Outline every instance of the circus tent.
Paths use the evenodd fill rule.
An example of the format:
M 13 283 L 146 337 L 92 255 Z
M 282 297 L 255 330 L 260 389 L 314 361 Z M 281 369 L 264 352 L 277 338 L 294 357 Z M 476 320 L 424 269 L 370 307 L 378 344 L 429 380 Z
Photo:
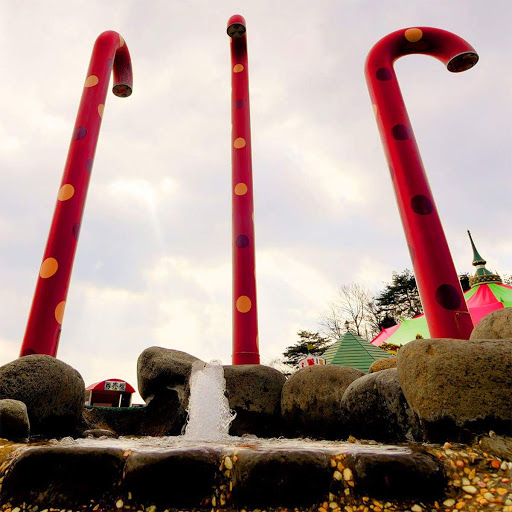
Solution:
M 464 293 L 465 299 L 472 318 L 475 325 L 486 315 L 492 311 L 506 307 L 512 307 L 512 286 L 503 284 L 499 275 L 491 272 L 485 267 L 486 262 L 479 254 L 468 231 L 474 254 L 473 264 L 476 268 L 476 273 L 470 280 L 471 288 Z M 376 346 L 386 343 L 390 343 L 401 346 L 413 340 L 419 335 L 424 338 L 429 338 L 430 336 L 426 320 L 424 315 L 419 315 L 411 319 L 405 319 L 399 324 L 383 330 L 371 343 Z

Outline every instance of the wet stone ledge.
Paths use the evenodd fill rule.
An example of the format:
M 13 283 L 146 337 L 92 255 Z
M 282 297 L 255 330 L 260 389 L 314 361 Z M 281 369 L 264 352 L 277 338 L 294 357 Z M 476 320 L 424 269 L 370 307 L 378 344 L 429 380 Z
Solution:
M 172 448 L 149 451 L 101 447 L 67 446 L 31 446 L 15 445 L 16 452 L 0 446 L 0 452 L 5 458 L 0 464 L 0 510 L 13 512 L 126 511 L 161 512 L 175 510 L 190 510 L 229 511 L 233 510 L 342 512 L 445 511 L 469 511 L 492 510 L 512 512 L 512 463 L 508 449 L 510 444 L 508 440 L 487 438 L 474 445 L 414 445 L 387 450 L 375 445 L 354 444 L 352 450 L 340 444 L 339 449 L 268 449 L 249 447 L 213 447 L 201 442 L 196 449 Z

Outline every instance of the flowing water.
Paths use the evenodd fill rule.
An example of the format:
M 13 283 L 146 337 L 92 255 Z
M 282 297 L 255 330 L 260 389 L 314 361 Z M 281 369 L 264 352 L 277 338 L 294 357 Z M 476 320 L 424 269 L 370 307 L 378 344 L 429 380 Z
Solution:
M 198 361 L 193 364 L 190 380 L 190 394 L 188 410 L 188 419 L 184 436 L 185 440 L 206 441 L 218 441 L 229 437 L 229 427 L 237 414 L 230 410 L 228 399 L 225 395 L 226 385 L 222 363 L 218 360 L 207 363 Z

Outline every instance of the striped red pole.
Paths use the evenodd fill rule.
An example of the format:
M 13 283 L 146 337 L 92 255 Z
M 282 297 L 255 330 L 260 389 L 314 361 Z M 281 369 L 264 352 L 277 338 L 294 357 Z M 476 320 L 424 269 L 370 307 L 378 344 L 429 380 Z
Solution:
M 475 50 L 464 40 L 452 33 L 439 29 L 424 27 L 415 27 L 394 32 L 380 40 L 371 50 L 366 60 L 365 74 L 379 129 L 389 167 L 402 222 L 428 327 L 432 338 L 446 338 L 469 339 L 473 326 L 424 169 L 408 115 L 402 97 L 393 66 L 398 58 L 412 54 L 425 54 L 437 58 L 452 72 L 462 72 L 474 66 L 479 61 Z
M 79 231 L 103 113 L 111 72 L 113 68 L 114 80 L 113 93 L 120 97 L 127 97 L 131 94 L 133 81 L 130 55 L 124 40 L 117 32 L 108 31 L 101 34 L 97 39 L 94 46 L 66 162 L 47 243 L 39 273 L 32 305 L 21 350 L 20 356 L 32 354 L 45 354 L 56 356 Z
M 232 117 L 232 211 L 233 259 L 233 348 L 232 361 L 234 365 L 245 364 L 260 364 L 259 353 L 256 292 L 255 261 L 254 215 L 251 148 L 247 45 L 245 19 L 238 14 L 229 18 L 227 32 L 231 39 Z

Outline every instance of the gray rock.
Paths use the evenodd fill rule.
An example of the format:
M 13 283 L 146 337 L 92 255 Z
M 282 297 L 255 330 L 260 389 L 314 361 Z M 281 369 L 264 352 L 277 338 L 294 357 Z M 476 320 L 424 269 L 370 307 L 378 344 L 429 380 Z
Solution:
M 0 400 L 0 438 L 15 440 L 27 439 L 30 435 L 30 424 L 26 405 L 22 402 L 18 400 L 8 399 Z
M 232 491 L 233 503 L 238 510 L 245 508 L 290 507 L 300 507 L 302 511 L 306 507 L 319 502 L 329 493 L 332 476 L 327 455 L 323 453 L 314 453 L 310 451 L 300 450 L 260 453 L 250 450 L 238 452 L 238 460 L 234 466 L 233 473 L 233 487 Z
M 396 368 L 397 364 L 396 360 L 397 362 L 396 356 L 392 357 L 391 357 L 383 359 L 379 359 L 377 360 L 370 366 L 369 370 L 369 374 L 384 370 L 392 368 Z
M 118 438 L 118 435 L 114 432 L 110 430 L 97 428 L 95 429 L 89 429 L 83 432 L 83 437 L 94 438 L 108 437 L 109 438 Z
M 364 454 L 350 455 L 343 463 L 351 468 L 358 495 L 387 499 L 425 499 L 430 500 L 444 496 L 445 489 L 448 482 L 443 467 L 432 455 L 424 453 L 396 454 L 368 453 Z
M 351 383 L 344 393 L 342 399 L 342 406 L 346 420 L 346 428 L 348 433 L 359 439 L 370 439 L 383 442 L 406 442 L 420 439 L 419 423 L 407 402 L 401 388 L 396 367 L 363 376 Z
M 512 461 L 512 438 L 501 436 L 493 435 L 491 436 L 484 436 L 480 439 L 478 443 L 483 451 L 505 460 Z
M 512 435 L 512 340 L 479 340 L 427 339 L 412 341 L 400 349 L 397 356 L 399 378 L 406 400 L 419 418 L 425 439 L 436 442 L 451 440 L 469 441 L 477 434 L 493 430 L 498 433 Z
M 281 403 L 281 408 L 283 420 L 288 435 L 293 437 L 304 436 L 311 436 L 329 439 L 338 439 L 344 437 L 341 401 L 344 391 L 354 380 L 366 374 L 354 368 L 331 365 L 319 365 L 304 368 L 291 375 L 283 387 Z
M 66 363 L 47 355 L 27 355 L 0 367 L 0 399 L 8 398 L 24 402 L 27 408 L 32 435 L 64 436 L 75 432 L 79 424 L 84 406 L 85 384 L 80 374 Z
M 224 366 L 224 374 L 226 381 L 226 395 L 229 401 L 230 408 L 236 412 L 236 417 L 231 425 L 230 434 L 240 436 L 246 434 L 252 434 L 262 437 L 272 437 L 279 434 L 281 421 L 281 394 L 283 386 L 286 381 L 286 377 L 276 369 L 262 365 L 241 365 L 231 366 Z
M 480 339 L 512 339 L 512 308 L 508 307 L 503 309 L 496 310 L 483 317 L 475 327 L 470 337 L 471 340 Z
M 134 452 L 128 457 L 125 468 L 125 478 L 123 483 L 124 495 L 130 492 L 136 502 L 149 503 L 168 508 L 200 508 L 205 507 L 207 499 L 212 496 L 221 459 L 220 453 L 203 448 L 183 449 L 157 453 L 153 452 Z
M 4 504 L 8 502 L 19 504 L 28 503 L 41 509 L 50 507 L 65 508 L 72 508 L 91 503 L 91 501 L 110 496 L 117 483 L 121 479 L 124 465 L 124 450 L 105 447 L 94 448 L 90 447 L 75 447 L 52 446 L 28 448 L 19 455 L 4 479 L 0 496 L 0 503 Z
M 152 396 L 166 389 L 175 389 L 181 395 L 180 399 L 185 399 L 185 390 L 190 376 L 193 363 L 200 360 L 193 356 L 184 352 L 177 350 L 158 347 L 150 347 L 142 352 L 138 359 L 137 366 L 138 387 L 142 398 L 146 401 Z

